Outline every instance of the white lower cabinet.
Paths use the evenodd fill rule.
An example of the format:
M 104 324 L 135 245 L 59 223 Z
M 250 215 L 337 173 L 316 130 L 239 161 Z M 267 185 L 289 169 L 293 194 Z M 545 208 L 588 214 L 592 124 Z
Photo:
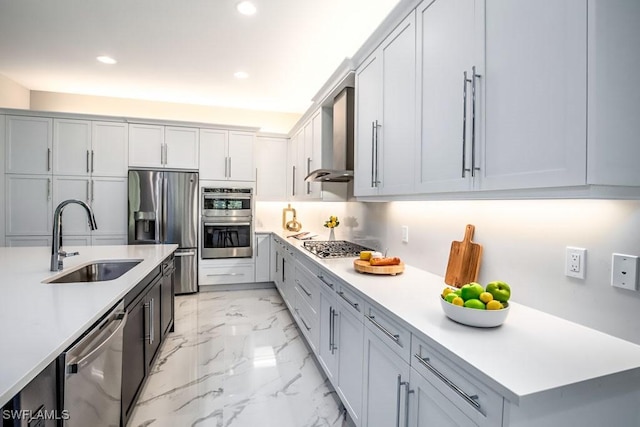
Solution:
M 199 263 L 199 286 L 236 284 L 243 283 L 253 283 L 255 274 L 254 271 L 254 264 L 252 259 L 245 259 L 240 258 L 236 259 L 204 260 Z
M 337 316 L 335 294 L 333 289 L 326 289 L 324 284 L 320 292 L 319 321 L 319 351 L 316 355 L 330 382 L 335 385 L 337 377 L 337 347 L 335 339 L 335 328 L 334 323 Z
M 364 333 L 364 386 L 363 426 L 376 427 L 408 426 L 409 392 L 410 367 L 405 361 L 372 331 L 368 324 Z
M 337 392 L 355 424 L 360 426 L 362 415 L 362 405 L 363 355 L 364 327 L 361 312 L 356 308 L 363 306 L 354 299 L 350 299 L 346 304 L 339 300 L 337 305 L 338 315 L 336 325 L 336 338 L 338 357 L 338 371 Z
M 52 239 L 51 234 L 47 236 L 7 236 L 5 239 L 7 247 L 37 247 L 42 246 L 51 247 L 52 243 Z
M 255 282 L 259 283 L 262 282 L 270 282 L 270 265 L 271 267 L 270 258 L 270 243 L 271 239 L 269 234 L 265 234 L 255 233 L 255 248 L 254 252 L 255 268 Z
M 482 426 L 489 427 L 502 425 L 503 405 L 503 398 L 465 372 L 464 368 L 450 361 L 414 334 L 412 340 L 412 356 L 411 360 L 412 374 L 411 388 L 416 390 L 415 403 L 412 403 L 412 415 L 418 422 L 411 426 Z
M 449 400 L 441 394 L 434 385 L 425 379 L 413 368 L 411 368 L 410 379 L 411 388 L 413 392 L 410 398 L 409 426 L 414 427 L 473 427 L 477 425 Z

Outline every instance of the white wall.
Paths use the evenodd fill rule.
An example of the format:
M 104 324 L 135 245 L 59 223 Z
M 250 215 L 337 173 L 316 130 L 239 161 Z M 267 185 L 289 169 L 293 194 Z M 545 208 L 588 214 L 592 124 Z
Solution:
M 484 246 L 479 281 L 484 284 L 493 280 L 503 280 L 511 284 L 514 301 L 640 344 L 640 293 L 610 287 L 611 253 L 616 252 L 640 256 L 640 201 L 584 200 L 525 200 L 519 201 L 458 201 L 366 203 L 291 203 L 297 209 L 305 230 L 311 229 L 328 238 L 328 230 L 322 227 L 322 221 L 332 213 L 346 220 L 338 229 L 337 237 L 360 242 L 378 242 L 378 249 L 388 249 L 389 255 L 400 256 L 408 264 L 444 276 L 452 240 L 462 240 L 466 224 L 474 224 L 476 228 L 474 241 Z M 565 249 L 566 245 L 587 248 L 585 281 L 564 276 Z M 281 228 L 281 210 L 287 203 L 270 203 L 266 206 L 258 204 L 258 220 L 268 227 Z M 409 226 L 409 243 L 401 243 L 401 225 Z
M 30 105 L 30 91 L 16 82 L 0 74 L 0 108 L 5 108 L 28 109 Z
M 106 97 L 37 91 L 31 91 L 30 106 L 31 110 L 63 112 L 159 119 L 164 120 L 175 120 L 201 122 L 228 125 L 259 127 L 262 132 L 287 133 L 302 115 L 295 113 L 286 113 L 186 104 Z

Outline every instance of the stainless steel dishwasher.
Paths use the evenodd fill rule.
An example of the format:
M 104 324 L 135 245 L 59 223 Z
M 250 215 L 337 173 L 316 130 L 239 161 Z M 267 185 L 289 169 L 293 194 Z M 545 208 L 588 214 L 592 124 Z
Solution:
M 64 373 L 63 408 L 68 411 L 68 419 L 63 422 L 65 427 L 83 427 L 90 426 L 119 427 L 120 422 L 123 336 L 123 330 L 128 316 L 124 311 L 124 303 L 122 302 L 113 309 L 95 326 L 83 337 L 63 354 L 64 362 Z

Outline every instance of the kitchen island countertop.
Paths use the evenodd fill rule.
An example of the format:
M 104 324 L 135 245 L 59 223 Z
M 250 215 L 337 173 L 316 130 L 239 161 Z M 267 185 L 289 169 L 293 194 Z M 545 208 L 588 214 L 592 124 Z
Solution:
M 0 248 L 0 341 L 2 345 L 2 354 L 0 358 L 0 406 L 5 404 L 41 371 L 106 313 L 168 256 L 177 249 L 177 245 L 123 245 L 119 246 L 64 247 L 68 251 L 79 251 L 80 255 L 65 259 L 63 272 L 49 272 L 51 247 Z M 143 259 L 141 263 L 119 278 L 110 281 L 87 283 L 47 284 L 42 281 L 71 270 L 76 266 L 92 261 L 111 259 Z
M 445 316 L 439 301 L 441 292 L 446 285 L 443 277 L 406 265 L 403 273 L 395 276 L 373 275 L 356 272 L 353 266 L 354 258 L 322 259 L 302 248 L 302 242 L 289 237 L 292 233 L 281 231 L 273 233 L 298 249 L 297 255 L 309 258 L 343 280 L 371 301 L 385 308 L 404 322 L 413 333 L 426 338 L 446 357 L 456 362 L 517 406 L 533 400 L 544 394 L 546 399 L 557 397 L 574 392 L 582 387 L 615 390 L 626 389 L 640 397 L 640 346 L 633 343 L 514 302 L 510 302 L 510 312 L 504 324 L 495 328 L 475 328 L 456 323 Z M 512 284 L 512 291 L 517 293 L 518 284 Z

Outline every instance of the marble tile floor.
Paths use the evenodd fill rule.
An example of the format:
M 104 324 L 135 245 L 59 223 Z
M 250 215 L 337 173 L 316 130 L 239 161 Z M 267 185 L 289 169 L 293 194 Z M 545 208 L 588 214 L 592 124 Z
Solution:
M 205 292 L 175 297 L 175 332 L 169 334 L 161 348 L 129 422 L 128 427 L 164 426 L 227 427 L 303 427 L 346 426 L 352 424 L 343 420 L 341 407 L 334 390 L 315 362 L 277 290 L 266 289 L 219 292 Z

